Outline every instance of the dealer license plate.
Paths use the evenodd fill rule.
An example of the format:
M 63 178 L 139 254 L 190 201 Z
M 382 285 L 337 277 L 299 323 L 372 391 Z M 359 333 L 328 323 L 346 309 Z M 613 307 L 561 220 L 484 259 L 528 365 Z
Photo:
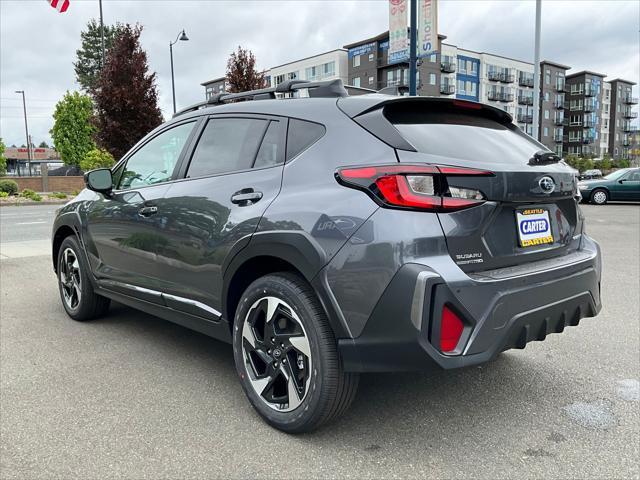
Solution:
M 553 239 L 548 210 L 537 208 L 532 209 L 528 209 L 516 211 L 516 215 L 519 244 L 522 247 L 530 247 L 532 246 L 553 243 Z

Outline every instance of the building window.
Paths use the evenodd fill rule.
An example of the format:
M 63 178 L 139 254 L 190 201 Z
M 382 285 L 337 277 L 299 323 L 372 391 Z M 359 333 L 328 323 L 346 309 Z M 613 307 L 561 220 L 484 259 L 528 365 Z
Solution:
M 458 94 L 462 95 L 466 95 L 465 86 L 465 82 L 462 80 L 458 79 L 457 82 L 457 90 Z
M 467 73 L 466 68 L 466 61 L 463 59 L 458 58 L 458 73 L 462 74 L 466 74 Z
M 429 84 L 432 85 L 436 85 L 436 75 L 434 73 L 430 73 L 429 76 Z
M 317 70 L 318 70 L 316 66 L 312 66 L 314 67 L 307 67 L 305 71 L 306 75 L 306 79 L 311 81 L 315 81 L 319 79 L 319 76 Z
M 361 86 L 360 77 L 355 77 L 357 78 L 354 78 L 352 83 L 354 87 L 359 87 Z
M 548 127 L 544 127 L 543 131 L 543 135 L 546 137 L 548 137 Z
M 370 53 L 368 57 L 368 59 L 370 62 L 374 60 L 374 54 L 372 53 Z
M 298 71 L 294 71 L 296 72 L 289 72 L 287 76 L 289 80 L 294 80 L 298 78 Z
M 370 76 L 368 80 L 369 84 L 369 85 L 373 85 L 374 81 L 374 77 L 372 76 Z
M 283 74 L 275 76 L 275 84 L 277 85 L 285 81 L 285 74 Z
M 467 61 L 467 71 L 470 72 L 471 75 L 477 76 L 478 72 L 477 71 L 477 63 L 472 61 Z
M 335 75 L 335 61 L 334 61 L 323 64 L 322 69 L 323 70 L 322 74 L 323 78 L 325 78 L 330 77 Z
M 353 67 L 359 67 L 360 65 L 360 55 L 354 55 L 353 60 Z

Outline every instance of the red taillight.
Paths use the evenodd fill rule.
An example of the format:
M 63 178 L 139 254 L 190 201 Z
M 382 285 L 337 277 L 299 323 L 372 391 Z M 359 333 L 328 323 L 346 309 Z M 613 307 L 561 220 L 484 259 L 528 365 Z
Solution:
M 455 351 L 461 337 L 463 330 L 463 322 L 446 304 L 443 308 L 442 313 L 440 329 L 440 348 L 443 353 L 450 353 Z
M 363 190 L 383 205 L 393 207 L 434 211 L 454 211 L 477 205 L 485 201 L 484 197 L 480 191 L 455 187 L 448 190 L 446 178 L 464 176 L 493 176 L 491 172 L 476 169 L 446 166 L 394 164 L 393 165 L 369 166 L 339 169 L 336 175 L 339 182 L 346 186 Z M 469 192 L 476 192 L 477 196 L 470 198 Z

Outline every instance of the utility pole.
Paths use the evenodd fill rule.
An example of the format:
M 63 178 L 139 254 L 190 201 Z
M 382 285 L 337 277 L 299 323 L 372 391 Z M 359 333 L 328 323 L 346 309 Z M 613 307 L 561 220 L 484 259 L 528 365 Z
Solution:
M 409 0 L 410 6 L 410 27 L 409 50 L 409 96 L 417 96 L 417 0 Z
M 540 139 L 539 123 L 540 115 L 540 87 L 541 83 L 540 60 L 540 47 L 541 25 L 541 0 L 536 0 L 535 38 L 534 59 L 534 78 L 533 129 L 533 136 L 536 140 Z
M 105 61 L 105 51 L 104 28 L 103 15 L 102 4 L 102 0 L 99 0 L 100 22 L 101 45 L 101 69 L 104 65 Z
M 28 129 L 27 114 L 26 107 L 25 94 L 24 90 L 14 92 L 22 95 L 23 105 L 24 118 L 25 128 L 26 140 L 28 159 L 28 168 L 29 176 L 33 175 L 32 174 L 31 167 L 32 156 L 31 151 L 31 141 Z M 18 172 L 19 170 L 19 159 L 18 161 Z

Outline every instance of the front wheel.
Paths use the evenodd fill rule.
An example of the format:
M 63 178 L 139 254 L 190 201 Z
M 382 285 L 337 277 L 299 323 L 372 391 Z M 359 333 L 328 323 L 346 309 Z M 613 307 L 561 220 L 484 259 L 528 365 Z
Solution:
M 244 293 L 236 312 L 233 334 L 233 344 L 236 367 L 245 393 L 255 409 L 270 425 L 289 433 L 298 433 L 312 430 L 338 416 L 346 410 L 355 396 L 358 383 L 358 374 L 343 373 L 334 335 L 324 312 L 315 294 L 307 282 L 297 275 L 285 272 L 265 276 L 253 282 Z
M 69 316 L 75 320 L 81 321 L 93 319 L 105 313 L 108 309 L 110 300 L 96 294 L 90 281 L 88 267 L 80 249 L 77 239 L 72 235 L 63 240 L 58 253 L 57 266 L 58 281 L 60 296 L 65 310 Z
M 596 189 L 591 195 L 591 202 L 597 205 L 603 205 L 607 203 L 608 199 L 608 195 L 606 190 L 602 189 Z

